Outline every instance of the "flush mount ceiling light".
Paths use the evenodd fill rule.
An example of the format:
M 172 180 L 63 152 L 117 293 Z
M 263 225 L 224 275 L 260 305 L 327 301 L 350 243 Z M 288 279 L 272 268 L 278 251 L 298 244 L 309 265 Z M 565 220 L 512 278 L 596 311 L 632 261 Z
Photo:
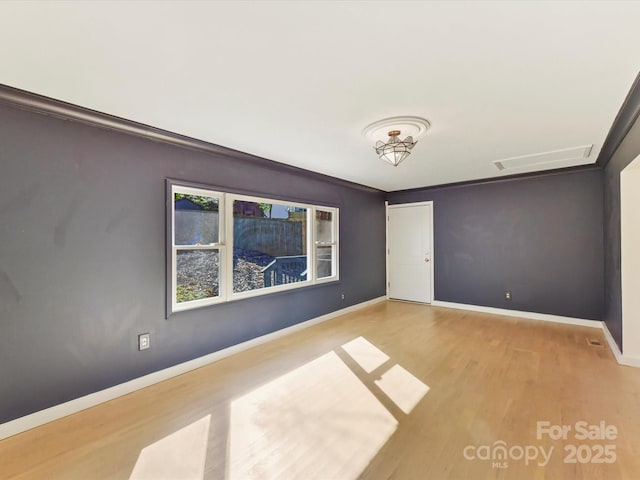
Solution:
M 389 138 L 388 142 L 386 143 L 379 141 L 375 144 L 375 149 L 380 158 L 394 166 L 398 166 L 410 154 L 410 150 L 414 147 L 417 142 L 413 140 L 412 136 L 407 136 L 403 141 L 399 137 L 401 130 L 393 130 L 388 132 Z
M 385 119 L 372 123 L 363 130 L 363 135 L 370 140 L 376 142 L 374 148 L 381 159 L 394 166 L 398 166 L 404 159 L 408 157 L 417 142 L 416 138 L 425 133 L 430 126 L 430 124 L 427 120 L 420 117 L 394 117 Z M 401 132 L 408 135 L 404 140 L 400 139 Z

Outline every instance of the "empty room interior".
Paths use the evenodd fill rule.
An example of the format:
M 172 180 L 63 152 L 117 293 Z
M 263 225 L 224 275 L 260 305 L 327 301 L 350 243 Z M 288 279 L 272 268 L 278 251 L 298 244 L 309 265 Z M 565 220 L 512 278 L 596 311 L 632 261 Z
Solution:
M 640 465 L 640 2 L 200 1 L 4 2 L 0 11 L 0 479 L 343 480 L 370 479 L 636 479 Z

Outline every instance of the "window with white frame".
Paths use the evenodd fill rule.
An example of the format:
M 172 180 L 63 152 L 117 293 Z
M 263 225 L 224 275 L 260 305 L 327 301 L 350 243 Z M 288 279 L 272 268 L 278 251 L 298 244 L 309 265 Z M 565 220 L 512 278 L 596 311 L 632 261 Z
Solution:
M 211 304 L 224 298 L 224 285 L 222 281 L 223 260 L 225 256 L 224 215 L 224 194 L 207 190 L 174 186 L 172 193 L 172 293 L 173 311 L 184 309 L 187 304 L 189 308 Z
M 318 280 L 333 279 L 337 274 L 337 209 L 322 208 L 318 207 L 315 210 L 315 220 L 314 224 L 315 234 L 315 248 L 316 276 Z
M 222 192 L 171 183 L 170 227 L 171 255 L 168 276 L 171 300 L 168 304 L 168 313 L 279 291 L 338 280 L 338 208 L 333 208 Z

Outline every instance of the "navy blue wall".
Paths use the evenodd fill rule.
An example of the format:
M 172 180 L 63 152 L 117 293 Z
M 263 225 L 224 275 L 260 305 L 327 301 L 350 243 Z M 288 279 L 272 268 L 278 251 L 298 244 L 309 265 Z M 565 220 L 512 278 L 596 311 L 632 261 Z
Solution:
M 600 320 L 603 312 L 603 212 L 602 171 L 595 169 L 566 172 L 476 184 L 395 192 L 388 193 L 389 204 L 434 200 L 434 254 L 435 300 Z M 505 300 L 505 290 L 512 291 L 512 301 Z
M 278 170 L 274 165 L 195 151 L 0 104 L 0 346 L 0 423 L 221 349 L 276 330 L 385 294 L 384 193 L 285 169 Z M 340 282 L 248 299 L 172 315 L 165 320 L 165 179 L 169 177 L 272 196 L 340 206 Z M 137 352 L 137 334 L 151 331 L 151 350 Z

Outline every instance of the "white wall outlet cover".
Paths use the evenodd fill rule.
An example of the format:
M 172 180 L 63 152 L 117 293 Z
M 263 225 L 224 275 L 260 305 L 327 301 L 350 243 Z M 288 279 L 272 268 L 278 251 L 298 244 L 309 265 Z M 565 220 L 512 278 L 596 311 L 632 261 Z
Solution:
M 143 350 L 150 348 L 150 333 L 143 333 L 145 334 L 140 334 L 138 337 L 138 347 L 140 351 Z

